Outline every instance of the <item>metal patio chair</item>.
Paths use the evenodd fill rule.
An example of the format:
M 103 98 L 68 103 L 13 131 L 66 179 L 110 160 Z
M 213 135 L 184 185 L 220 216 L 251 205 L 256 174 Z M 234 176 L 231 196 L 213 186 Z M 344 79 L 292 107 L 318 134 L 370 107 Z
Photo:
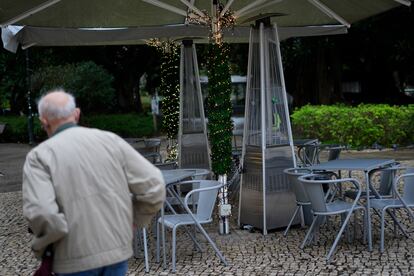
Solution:
M 306 167 L 314 165 L 319 163 L 320 145 L 320 143 L 316 141 L 317 142 L 305 144 L 299 147 L 298 146 L 298 150 L 297 155 L 300 162 L 300 167 Z
M 394 183 L 393 181 L 392 190 L 393 194 L 392 198 L 387 198 L 371 199 L 371 207 L 380 212 L 381 223 L 380 230 L 381 235 L 380 242 L 380 253 L 384 252 L 384 242 L 385 220 L 385 214 L 388 210 L 393 209 L 400 209 L 405 208 L 408 212 L 410 217 L 414 219 L 414 214 L 410 208 L 414 207 L 414 168 L 407 168 L 406 173 L 396 177 Z M 399 185 L 404 182 L 402 190 L 403 194 L 399 193 Z
M 342 235 L 346 228 L 351 216 L 354 211 L 359 210 L 365 211 L 365 207 L 358 204 L 361 193 L 360 183 L 355 179 L 351 178 L 327 180 L 323 179 L 323 175 L 315 174 L 307 174 L 309 175 L 300 176 L 299 181 L 303 183 L 303 186 L 311 202 L 312 212 L 315 216 L 311 225 L 300 247 L 302 249 L 305 247 L 310 237 L 314 235 L 314 229 L 321 217 L 336 215 L 346 215 L 346 216 L 330 250 L 326 257 L 328 264 Z M 346 183 L 344 182 L 352 183 L 358 192 L 356 197 L 353 202 L 348 202 L 338 199 L 331 202 L 327 202 L 325 194 L 322 187 L 323 184 L 333 185 L 337 184 Z M 364 222 L 366 222 L 366 216 L 364 216 Z
M 320 163 L 320 154 L 323 152 L 327 152 L 326 161 L 330 161 L 339 159 L 341 153 L 344 148 L 345 150 L 345 146 L 332 144 L 323 144 L 321 145 L 320 146 L 320 151 L 319 153 L 317 162 Z
M 178 226 L 183 226 L 196 225 L 199 230 L 213 248 L 216 254 L 225 265 L 228 264 L 214 242 L 211 239 L 202 226 L 204 224 L 212 222 L 212 214 L 215 204 L 218 192 L 218 190 L 223 186 L 219 182 L 210 180 L 192 180 L 194 181 L 189 181 L 177 183 L 176 185 L 191 185 L 198 181 L 199 188 L 188 192 L 182 204 L 186 212 L 185 214 L 176 214 L 166 215 L 158 219 L 157 228 L 157 256 L 159 256 L 159 236 L 159 230 L 162 223 L 168 228 L 172 229 L 172 271 L 176 272 L 176 234 Z M 199 196 L 195 213 L 190 208 L 189 198 L 195 194 L 199 194 Z M 165 249 L 165 244 L 162 245 Z M 197 242 L 194 239 L 193 242 Z
M 393 181 L 395 175 L 398 170 L 400 170 L 404 169 L 404 168 L 398 165 L 387 168 L 384 168 L 376 171 L 380 173 L 380 179 L 377 192 L 379 193 L 376 196 L 374 193 L 370 194 L 370 198 L 378 197 L 383 198 L 389 197 L 391 196 Z M 344 194 L 347 198 L 355 199 L 355 197 L 357 193 L 357 191 L 353 190 L 347 190 Z M 366 196 L 366 192 L 362 190 L 361 194 L 361 198 L 365 198 Z

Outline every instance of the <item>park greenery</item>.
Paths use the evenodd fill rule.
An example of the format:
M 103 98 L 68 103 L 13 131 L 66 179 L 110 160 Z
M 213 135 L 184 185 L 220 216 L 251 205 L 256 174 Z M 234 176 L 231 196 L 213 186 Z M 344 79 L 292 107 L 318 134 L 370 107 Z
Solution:
M 291 116 L 294 136 L 308 138 L 316 138 L 326 143 L 332 143 L 346 145 L 356 148 L 369 147 L 373 145 L 389 146 L 398 145 L 408 145 L 414 141 L 414 105 L 402 106 L 392 106 L 384 104 L 372 105 L 374 104 L 361 104 L 355 107 L 342 105 L 325 105 L 317 106 L 307 105 L 295 110 Z
M 384 104 L 377 105 L 371 104 L 362 104 L 354 107 L 343 105 L 322 105 L 318 106 L 308 105 L 296 109 L 291 116 L 294 138 L 318 138 L 321 142 L 346 145 L 355 148 L 371 147 L 377 145 L 390 147 L 394 145 L 403 146 L 410 145 L 414 140 L 414 105 L 402 106 L 392 106 Z M 122 114 L 81 116 L 80 125 L 112 131 L 124 137 L 150 137 L 153 133 L 152 116 L 132 114 Z M 0 122 L 8 123 L 4 134 L 0 137 L 2 142 L 27 142 L 27 118 L 20 116 L 0 116 Z M 35 119 L 35 139 L 40 141 L 46 138 L 45 133 L 41 130 L 39 122 Z
M 91 127 L 113 132 L 123 137 L 149 137 L 153 135 L 152 116 L 133 113 L 129 113 L 127 114 L 117 114 L 81 115 L 80 122 L 81 126 Z M 27 133 L 28 129 L 28 122 L 26 117 L 22 116 L 0 116 L 0 122 L 7 124 L 4 132 L 0 137 L 0 142 L 27 143 L 29 138 Z M 39 120 L 34 120 L 34 131 L 35 141 L 39 142 L 46 139 L 46 134 L 41 128 Z
M 36 98 L 50 90 L 56 88 L 63 87 L 75 96 L 78 105 L 85 114 L 109 113 L 115 111 L 115 91 L 112 85 L 114 77 L 104 69 L 91 61 L 77 63 L 44 67 L 37 71 L 32 77 L 32 86 L 33 96 Z

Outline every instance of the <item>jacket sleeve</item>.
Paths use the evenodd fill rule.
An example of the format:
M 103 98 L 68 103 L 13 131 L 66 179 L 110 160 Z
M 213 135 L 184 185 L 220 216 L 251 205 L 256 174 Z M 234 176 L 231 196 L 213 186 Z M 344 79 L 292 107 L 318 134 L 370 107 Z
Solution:
M 152 164 L 140 154 L 131 146 L 122 139 L 121 138 L 120 145 L 123 153 L 124 161 L 124 168 L 130 191 L 133 195 L 134 220 L 134 224 L 139 227 L 145 226 L 150 223 L 153 216 L 162 208 L 165 198 L 166 191 L 165 190 L 165 184 L 160 170 Z
M 63 213 L 61 213 L 57 204 L 53 184 L 47 168 L 38 158 L 36 152 L 31 151 L 28 155 L 23 170 L 23 183 L 22 187 L 23 203 L 23 214 L 29 223 L 29 227 L 32 231 L 34 235 L 32 243 L 32 248 L 36 256 L 40 258 L 47 246 L 59 240 L 68 233 L 68 228 L 66 220 Z

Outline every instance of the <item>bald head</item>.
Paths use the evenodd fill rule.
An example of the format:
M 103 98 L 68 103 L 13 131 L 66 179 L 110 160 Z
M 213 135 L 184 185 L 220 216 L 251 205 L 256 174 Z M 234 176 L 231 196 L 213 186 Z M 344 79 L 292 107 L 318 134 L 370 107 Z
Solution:
M 55 90 L 48 93 L 41 97 L 39 101 L 38 106 L 39 116 L 44 118 L 53 119 L 63 119 L 71 115 L 75 111 L 76 107 L 74 98 L 71 94 L 67 93 L 63 90 Z
M 54 90 L 42 96 L 38 103 L 38 110 L 40 119 L 44 128 L 47 132 L 49 136 L 62 124 L 70 122 L 77 123 L 79 116 L 80 111 L 76 107 L 75 101 L 74 97 L 70 94 L 61 89 L 57 90 Z

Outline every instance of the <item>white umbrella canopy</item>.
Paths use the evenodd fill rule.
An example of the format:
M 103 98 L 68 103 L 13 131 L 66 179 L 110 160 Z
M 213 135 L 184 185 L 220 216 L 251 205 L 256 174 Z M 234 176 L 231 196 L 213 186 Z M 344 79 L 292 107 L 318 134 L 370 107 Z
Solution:
M 184 23 L 189 4 L 193 3 L 195 7 L 202 11 L 211 12 L 212 0 L 120 0 L 116 1 L 108 0 L 2 0 L 0 11 L 0 24 L 4 26 L 13 24 L 43 27 L 76 28 L 95 27 L 105 28 L 126 27 L 158 26 Z M 243 25 L 247 26 L 259 15 L 274 15 L 271 20 L 279 26 L 308 26 L 337 24 L 340 17 L 349 23 L 351 23 L 376 14 L 381 13 L 402 4 L 409 5 L 410 0 L 252 0 L 229 0 L 231 11 L 235 12 L 237 25 Z M 224 5 L 228 1 L 221 1 Z
M 213 0 L 94 0 L 2 0 L 0 7 L 0 23 L 4 47 L 9 50 L 15 52 L 19 43 L 24 48 L 32 46 L 66 46 L 143 44 L 145 39 L 154 38 L 183 39 L 194 39 L 199 43 L 207 42 L 209 31 L 207 26 L 188 24 L 186 20 L 189 13 L 195 14 L 200 13 L 209 14 L 212 8 Z M 226 0 L 220 2 L 235 15 L 235 27 L 225 30 L 224 37 L 227 42 L 234 43 L 248 42 L 248 27 L 258 19 L 269 17 L 272 24 L 276 22 L 280 29 L 281 39 L 297 36 L 326 35 L 346 33 L 346 29 L 351 23 L 373 15 L 378 14 L 403 4 L 410 5 L 411 1 L 406 0 Z M 13 24 L 18 26 L 9 26 Z
M 24 49 L 33 46 L 88 46 L 111 45 L 137 45 L 146 43 L 148 39 L 156 37 L 160 38 L 177 40 L 192 39 L 196 43 L 208 43 L 209 30 L 206 27 L 198 25 L 186 25 L 183 24 L 171 26 L 124 28 L 56 28 L 23 26 L 8 26 L 2 28 L 2 37 L 4 48 L 12 52 L 16 52 L 19 45 Z M 309 26 L 307 27 L 280 27 L 279 30 L 280 39 L 282 40 L 293 37 L 315 36 L 341 34 L 347 33 L 346 27 L 342 26 Z M 231 43 L 248 43 L 250 27 L 235 27 L 235 29 L 224 30 L 224 41 Z

